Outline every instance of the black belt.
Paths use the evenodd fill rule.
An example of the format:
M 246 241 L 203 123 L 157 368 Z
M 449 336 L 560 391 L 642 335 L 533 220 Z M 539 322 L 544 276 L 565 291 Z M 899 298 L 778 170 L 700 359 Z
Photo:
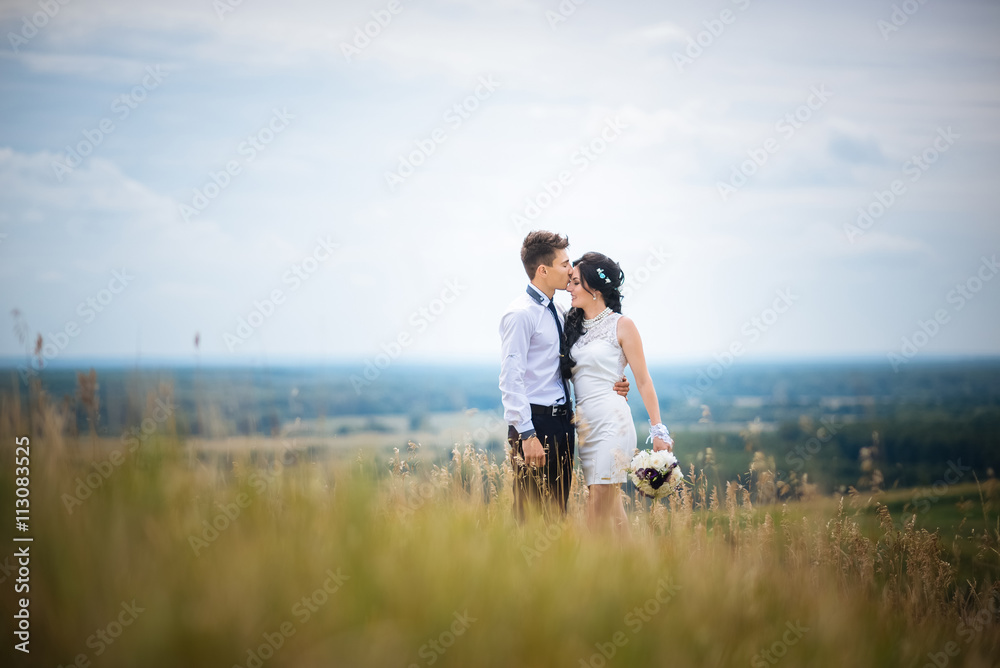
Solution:
M 532 415 L 546 415 L 554 417 L 568 415 L 572 413 L 570 405 L 568 402 L 560 405 L 550 406 L 545 406 L 534 404 L 530 404 Z

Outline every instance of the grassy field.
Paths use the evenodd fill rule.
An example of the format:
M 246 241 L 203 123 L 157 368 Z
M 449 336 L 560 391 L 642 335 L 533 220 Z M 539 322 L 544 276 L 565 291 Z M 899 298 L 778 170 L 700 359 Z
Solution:
M 632 536 L 624 542 L 585 529 L 585 487 L 574 485 L 569 516 L 559 524 L 512 522 L 509 466 L 461 444 L 445 466 L 416 448 L 388 457 L 370 449 L 315 459 L 273 441 L 254 450 L 195 447 L 176 436 L 169 417 L 128 439 L 101 443 L 86 434 L 67 438 L 60 409 L 39 396 L 28 406 L 5 394 L 0 415 L 0 506 L 13 518 L 15 436 L 30 435 L 31 655 L 18 654 L 5 633 L 5 665 L 84 666 L 592 666 L 631 665 L 994 666 L 1000 656 L 1000 490 L 995 479 L 939 489 L 860 493 L 779 504 L 751 504 L 758 491 L 736 482 L 689 475 L 693 486 L 669 504 L 627 499 Z M 10 621 L 17 609 L 12 574 L 4 571 L 3 616 Z

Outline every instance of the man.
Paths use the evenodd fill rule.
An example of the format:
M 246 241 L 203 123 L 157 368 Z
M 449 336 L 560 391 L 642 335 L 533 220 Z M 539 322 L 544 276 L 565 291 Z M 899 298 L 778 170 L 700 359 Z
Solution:
M 525 237 L 521 250 L 521 261 L 530 280 L 525 292 L 511 303 L 501 320 L 500 329 L 502 356 L 499 387 L 501 391 L 514 475 L 514 516 L 521 523 L 524 519 L 527 505 L 540 506 L 546 515 L 565 514 L 571 485 L 575 439 L 568 383 L 562 377 L 560 363 L 562 353 L 564 311 L 552 302 L 555 290 L 566 290 L 572 266 L 566 249 L 569 243 L 566 237 L 548 231 L 532 231 Z M 619 394 L 627 395 L 629 385 L 624 378 L 613 386 Z

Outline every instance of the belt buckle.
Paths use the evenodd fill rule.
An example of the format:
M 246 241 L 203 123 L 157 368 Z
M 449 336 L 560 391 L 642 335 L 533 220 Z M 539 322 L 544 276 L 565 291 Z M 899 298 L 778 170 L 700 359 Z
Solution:
M 551 408 L 552 408 L 551 416 L 553 417 L 557 417 L 559 413 L 561 407 L 553 405 Z

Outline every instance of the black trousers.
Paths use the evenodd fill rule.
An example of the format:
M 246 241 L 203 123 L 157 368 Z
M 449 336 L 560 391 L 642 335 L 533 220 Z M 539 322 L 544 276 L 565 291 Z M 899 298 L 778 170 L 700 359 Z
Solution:
M 523 522 L 529 507 L 540 508 L 546 518 L 565 515 L 572 481 L 573 459 L 575 444 L 575 431 L 572 422 L 572 414 L 561 416 L 533 415 L 532 420 L 537 436 L 546 452 L 546 465 L 532 469 L 524 464 L 522 444 L 518 433 L 513 426 L 509 426 L 508 435 L 514 475 L 513 489 L 514 495 L 513 513 L 518 522 Z

